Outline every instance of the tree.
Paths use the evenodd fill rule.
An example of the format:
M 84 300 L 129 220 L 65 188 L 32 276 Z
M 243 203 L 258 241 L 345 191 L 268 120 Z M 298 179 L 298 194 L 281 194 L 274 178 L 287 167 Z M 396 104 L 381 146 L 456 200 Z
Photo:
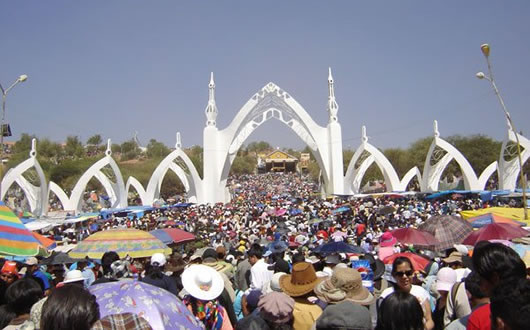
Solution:
M 147 146 L 147 150 L 146 153 L 149 158 L 162 158 L 166 156 L 171 152 L 168 147 L 163 144 L 162 142 L 158 142 L 157 140 L 153 139 L 152 138 Z
M 38 141 L 37 146 L 37 152 L 38 156 L 45 159 L 49 159 L 53 162 L 56 163 L 62 158 L 63 154 L 63 149 L 61 145 L 50 140 L 45 138 Z
M 87 143 L 88 145 L 92 145 L 98 147 L 102 142 L 102 138 L 100 134 L 96 134 L 92 136 L 87 140 Z
M 13 154 L 20 153 L 24 153 L 28 154 L 31 149 L 32 141 L 33 138 L 36 138 L 35 135 L 30 135 L 26 133 L 22 133 L 22 134 L 20 138 L 15 144 L 13 147 L 12 152 Z
M 266 151 L 273 149 L 272 148 L 268 142 L 262 141 L 258 141 L 260 142 L 251 142 L 248 146 L 247 148 L 248 152 L 253 152 L 257 154 L 258 153 Z
M 64 149 L 65 150 L 65 154 L 70 157 L 79 157 L 83 156 L 84 152 L 84 150 L 83 146 L 81 142 L 77 136 L 68 136 L 66 142 Z
M 203 149 L 201 146 L 195 145 L 190 148 L 185 150 L 185 152 L 188 156 L 194 165 L 198 173 L 201 178 L 203 177 Z

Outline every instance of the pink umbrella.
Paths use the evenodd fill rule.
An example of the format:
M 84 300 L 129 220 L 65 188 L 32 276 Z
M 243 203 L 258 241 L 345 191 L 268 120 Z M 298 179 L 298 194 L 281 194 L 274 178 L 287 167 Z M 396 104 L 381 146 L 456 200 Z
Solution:
M 419 246 L 435 246 L 441 243 L 430 233 L 413 228 L 400 228 L 392 231 L 392 235 L 401 243 L 406 244 L 411 244 Z
M 497 239 L 506 240 L 510 240 L 515 238 L 524 237 L 530 235 L 530 232 L 518 226 L 505 223 L 493 223 L 488 225 L 487 225 L 478 230 L 471 233 L 462 243 L 468 245 L 474 245 L 480 241 Z
M 276 211 L 276 216 L 280 216 L 284 215 L 287 211 L 286 209 L 280 209 Z

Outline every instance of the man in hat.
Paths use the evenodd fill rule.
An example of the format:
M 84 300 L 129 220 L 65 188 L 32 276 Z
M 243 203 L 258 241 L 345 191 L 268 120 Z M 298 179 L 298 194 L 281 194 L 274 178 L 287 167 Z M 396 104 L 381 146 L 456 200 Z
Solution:
M 322 308 L 318 305 L 314 304 L 308 300 L 309 296 L 313 293 L 314 288 L 319 284 L 322 279 L 318 278 L 312 264 L 302 261 L 293 265 L 292 272 L 291 274 L 287 274 L 280 277 L 280 286 L 284 293 L 292 297 L 295 301 L 293 312 L 293 329 L 310 329 L 322 313 Z
M 40 270 L 39 265 L 38 259 L 34 257 L 29 257 L 26 261 L 27 268 L 25 277 L 34 277 L 42 281 L 43 286 L 43 290 L 46 296 L 50 293 L 50 285 L 48 277 Z
M 6 284 L 8 286 L 15 282 L 18 278 L 19 276 L 17 268 L 16 262 L 12 261 L 5 261 L 0 273 L 0 277 Z

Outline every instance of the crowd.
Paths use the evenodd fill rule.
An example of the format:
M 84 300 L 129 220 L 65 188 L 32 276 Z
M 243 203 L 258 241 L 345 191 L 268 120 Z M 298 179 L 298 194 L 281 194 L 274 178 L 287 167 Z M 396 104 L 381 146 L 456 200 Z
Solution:
M 399 243 L 392 233 L 392 229 L 419 226 L 435 215 L 458 215 L 460 211 L 500 205 L 498 201 L 484 202 L 479 198 L 464 196 L 431 201 L 420 196 L 393 196 L 351 199 L 341 196 L 322 200 L 316 192 L 317 187 L 303 177 L 292 174 L 263 174 L 230 178 L 228 185 L 232 194 L 232 203 L 159 209 L 140 217 L 116 217 L 96 220 L 84 226 L 71 227 L 71 234 L 65 234 L 67 227 L 56 227 L 51 236 L 66 236 L 73 244 L 95 231 L 128 228 L 147 230 L 163 227 L 177 227 L 196 234 L 197 242 L 174 247 L 171 256 L 157 253 L 148 258 L 121 257 L 114 251 L 107 251 L 101 259 L 63 260 L 53 265 L 33 257 L 23 262 L 3 261 L 0 285 L 0 329 L 157 329 L 141 315 L 126 313 L 106 314 L 107 305 L 98 304 L 91 290 L 104 283 L 138 281 L 164 289 L 184 304 L 199 325 L 207 329 L 512 329 L 527 329 L 530 322 L 530 252 L 522 256 L 503 243 L 483 241 L 472 247 L 456 244 L 442 250 L 426 246 L 415 246 Z M 389 257 L 394 257 L 392 262 L 384 263 Z

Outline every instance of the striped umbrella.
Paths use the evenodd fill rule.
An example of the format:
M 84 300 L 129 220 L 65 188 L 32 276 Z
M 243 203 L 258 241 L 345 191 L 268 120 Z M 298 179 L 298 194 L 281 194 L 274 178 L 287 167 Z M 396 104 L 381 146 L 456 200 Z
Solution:
M 149 257 L 156 253 L 170 254 L 171 250 L 161 241 L 151 234 L 147 232 L 135 229 L 116 229 L 97 232 L 88 237 L 82 241 L 73 249 L 69 253 L 70 257 L 80 259 L 87 257 L 95 259 L 100 259 L 106 251 L 115 251 L 122 258 L 128 255 L 133 258 Z
M 148 232 L 159 239 L 165 244 L 181 243 L 190 242 L 195 240 L 195 235 L 180 229 L 174 228 L 166 228 L 162 229 L 158 229 Z
M 460 244 L 473 230 L 471 225 L 466 221 L 456 216 L 444 215 L 434 216 L 428 219 L 417 228 L 420 230 L 425 231 L 433 235 L 440 243 L 440 244 L 436 246 L 436 250 L 441 251 L 453 247 L 454 244 Z
M 19 256 L 23 257 L 36 256 L 47 256 L 48 254 L 45 248 L 34 236 L 32 232 L 28 230 L 17 216 L 4 203 L 0 201 L 0 255 L 11 256 Z

